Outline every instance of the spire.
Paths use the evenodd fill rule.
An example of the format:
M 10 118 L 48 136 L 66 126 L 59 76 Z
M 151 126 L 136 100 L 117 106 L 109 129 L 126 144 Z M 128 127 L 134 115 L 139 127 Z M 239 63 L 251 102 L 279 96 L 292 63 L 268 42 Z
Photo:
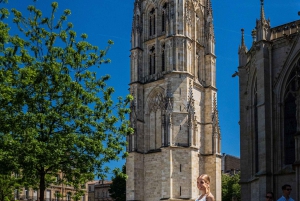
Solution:
M 206 7 L 207 11 L 207 15 L 212 15 L 212 5 L 211 0 L 207 0 L 207 4 Z
M 257 40 L 257 41 L 266 40 L 270 40 L 270 32 L 271 34 L 270 27 L 271 29 L 270 23 L 270 19 L 266 20 L 265 16 L 264 5 L 264 0 L 260 0 L 261 4 L 260 19 L 257 19 L 256 22 Z
M 211 0 L 206 0 L 205 17 L 205 36 L 207 40 L 206 41 L 207 45 L 206 52 L 207 54 L 211 54 L 214 55 L 215 53 L 215 37 L 214 32 L 213 17 L 213 13 Z
M 241 36 L 242 34 L 241 39 L 241 45 L 239 47 L 239 52 L 242 51 L 243 53 L 247 52 L 247 48 L 245 44 L 244 31 L 243 27 L 241 30 Z
M 261 2 L 261 20 L 262 22 L 265 21 L 265 17 L 264 8 L 264 0 L 260 0 Z
M 241 47 L 244 47 L 245 46 L 244 33 L 244 29 L 242 27 L 241 32 L 242 32 L 241 43 Z
M 207 30 L 210 35 L 214 35 L 213 19 L 213 12 L 211 0 L 207 0 L 206 3 L 206 20 Z
M 215 149 L 215 153 L 220 153 L 220 145 L 221 135 L 219 119 L 217 105 L 216 94 L 214 94 L 213 105 L 212 121 L 213 123 L 213 135 L 216 140 L 214 145 Z
M 247 61 L 247 54 L 248 50 L 245 44 L 244 31 L 244 29 L 241 29 L 241 46 L 240 44 L 238 52 L 239 56 L 239 66 L 243 66 L 246 65 Z

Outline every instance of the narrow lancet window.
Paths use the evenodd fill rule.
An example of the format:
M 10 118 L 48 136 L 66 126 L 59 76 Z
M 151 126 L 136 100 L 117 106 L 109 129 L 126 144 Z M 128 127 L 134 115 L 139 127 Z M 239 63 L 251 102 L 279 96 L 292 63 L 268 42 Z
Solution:
M 161 65 L 161 69 L 163 73 L 165 70 L 165 44 L 163 44 L 162 47 L 161 58 L 161 63 L 162 61 Z
M 155 48 L 153 45 L 151 49 L 150 48 L 149 57 L 149 75 L 155 74 L 156 73 L 156 69 L 155 62 L 156 64 L 155 55 Z
M 149 36 L 151 36 L 155 35 L 155 29 L 156 31 L 155 22 L 155 10 L 153 7 L 149 14 Z
M 166 30 L 166 16 L 167 4 L 166 2 L 163 6 L 162 12 L 161 23 L 162 27 L 160 28 L 162 28 L 162 32 L 165 32 Z

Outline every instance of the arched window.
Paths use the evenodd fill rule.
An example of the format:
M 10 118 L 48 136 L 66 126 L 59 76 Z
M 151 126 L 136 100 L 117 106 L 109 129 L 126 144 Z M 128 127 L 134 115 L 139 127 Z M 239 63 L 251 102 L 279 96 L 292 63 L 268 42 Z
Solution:
M 151 96 L 148 101 L 149 113 L 149 126 L 150 136 L 149 149 L 151 150 L 160 148 L 165 143 L 161 140 L 164 132 L 163 130 L 163 126 L 162 122 L 164 121 L 163 117 L 164 117 L 163 113 L 164 103 L 164 98 L 162 94 L 163 93 L 157 92 L 152 95 Z
M 293 164 L 295 160 L 295 144 L 294 135 L 296 134 L 297 130 L 297 126 L 296 113 L 297 107 L 295 101 L 295 96 L 290 93 L 289 92 L 285 98 L 284 105 L 284 163 L 287 164 Z
M 284 98 L 284 118 L 283 116 L 284 122 L 284 133 L 283 138 L 284 144 L 284 162 L 286 165 L 295 163 L 295 141 L 294 137 L 297 132 L 297 118 L 299 118 L 298 111 L 299 113 L 300 105 L 300 100 L 299 102 L 300 96 L 299 79 L 300 59 L 298 62 L 298 66 L 294 69 L 289 77 L 286 88 L 286 90 Z
M 166 30 L 166 14 L 167 8 L 167 4 L 166 2 L 163 6 L 161 20 L 161 24 L 162 32 L 165 32 Z
M 67 195 L 67 201 L 71 201 L 71 192 L 68 192 Z
M 165 44 L 162 45 L 161 58 L 161 67 L 163 73 L 165 70 Z
M 149 14 L 149 36 L 151 36 L 155 35 L 156 26 L 155 23 L 155 10 L 156 9 L 152 8 Z
M 149 59 L 149 75 L 152 75 L 156 73 L 155 70 L 156 72 L 155 62 L 156 64 L 155 55 L 155 48 L 153 45 L 151 49 L 150 48 Z

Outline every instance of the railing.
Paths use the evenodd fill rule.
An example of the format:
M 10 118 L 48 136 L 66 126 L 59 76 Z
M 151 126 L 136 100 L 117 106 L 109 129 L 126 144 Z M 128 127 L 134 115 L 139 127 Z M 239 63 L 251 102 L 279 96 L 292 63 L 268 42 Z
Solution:
M 274 26 L 271 30 L 272 37 L 270 38 L 272 39 L 280 38 L 281 37 L 290 35 L 296 33 L 300 27 L 300 20 L 296 21 L 279 26 L 275 27 Z

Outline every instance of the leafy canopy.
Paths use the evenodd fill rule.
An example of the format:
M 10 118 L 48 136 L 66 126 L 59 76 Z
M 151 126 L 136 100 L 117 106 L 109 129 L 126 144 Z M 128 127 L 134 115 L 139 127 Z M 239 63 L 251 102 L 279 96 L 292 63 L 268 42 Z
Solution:
M 15 9 L 10 12 L 5 8 L 0 8 L 0 169 L 1 173 L 19 172 L 23 180 L 43 191 L 54 179 L 58 173 L 64 173 L 60 182 L 73 185 L 76 189 L 80 189 L 80 184 L 92 179 L 95 175 L 104 178 L 109 169 L 103 165 L 111 160 L 116 160 L 121 153 L 125 156 L 124 148 L 126 144 L 125 136 L 133 131 L 130 127 L 126 116 L 130 111 L 127 106 L 133 98 L 129 95 L 124 99 L 120 97 L 115 104 L 112 99 L 114 88 L 105 85 L 110 75 L 99 76 L 97 72 L 100 66 L 110 62 L 105 56 L 113 41 L 108 41 L 107 49 L 103 50 L 87 42 L 88 34 L 81 34 L 79 38 L 73 28 L 73 24 L 67 21 L 67 17 L 72 13 L 67 8 L 56 21 L 55 15 L 58 8 L 58 3 L 54 1 L 51 5 L 51 15 L 47 17 L 42 16 L 42 11 L 31 5 L 27 6 L 29 17 L 23 16 L 21 12 Z M 10 28 L 7 21 L 12 12 L 13 16 L 12 22 L 14 26 Z M 9 35 L 11 30 L 18 33 L 15 35 Z M 45 198 L 41 194 L 41 201 Z
M 239 201 L 241 200 L 241 194 L 239 180 L 240 182 L 240 174 L 228 175 L 230 174 L 222 174 L 222 201 L 232 201 L 234 197 L 234 200 Z
M 4 174 L 0 174 L 0 201 L 9 201 L 14 199 L 13 194 L 15 190 L 20 188 L 21 186 L 19 185 L 24 184 L 19 178 L 18 178 L 13 175 L 9 174 L 5 175 Z

